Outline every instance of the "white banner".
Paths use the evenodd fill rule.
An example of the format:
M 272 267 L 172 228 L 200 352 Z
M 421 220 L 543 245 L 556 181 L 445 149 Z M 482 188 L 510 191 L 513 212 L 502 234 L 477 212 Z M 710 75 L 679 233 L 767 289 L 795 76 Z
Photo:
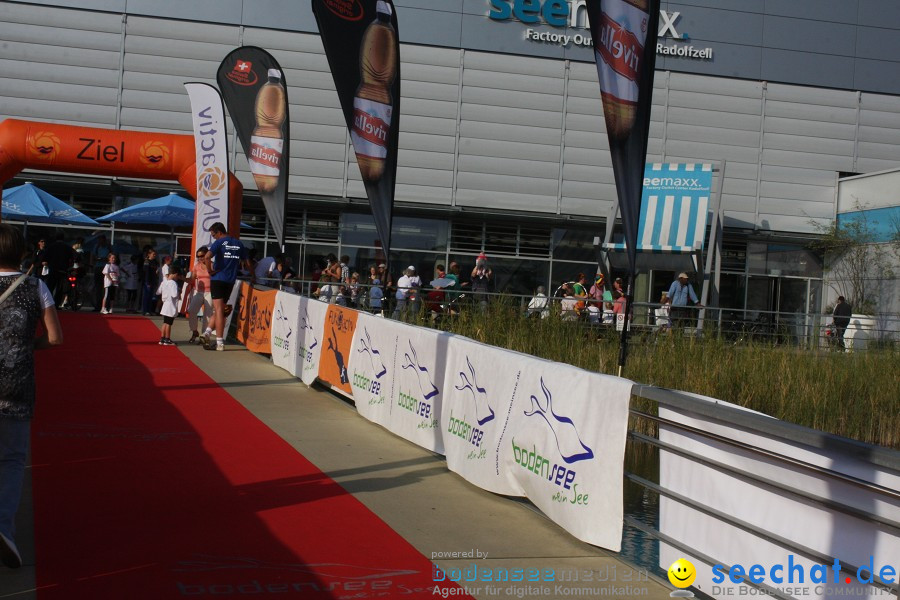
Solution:
M 897 532 L 872 520 L 863 520 L 778 489 L 762 485 L 665 450 L 660 450 L 660 486 L 771 534 L 840 561 L 841 565 L 873 569 L 877 578 L 886 564 L 896 571 L 900 542 Z M 660 532 L 720 562 L 718 569 L 664 543 L 660 544 L 660 567 L 665 569 L 682 556 L 693 562 L 697 575 L 693 586 L 714 598 L 746 597 L 753 593 L 747 582 L 733 582 L 725 569 L 729 566 L 741 565 L 745 576 L 751 572 L 760 582 L 792 596 L 819 600 L 852 597 L 894 598 L 898 596 L 866 585 L 867 575 L 859 576 L 856 569 L 834 573 L 832 560 L 822 564 L 801 553 L 661 495 L 660 502 Z M 668 426 L 660 425 L 659 440 L 819 498 L 824 502 L 837 501 L 869 515 L 900 521 L 900 506 L 854 484 L 817 473 Z M 747 431 L 698 415 L 659 406 L 660 417 L 888 488 L 900 490 L 900 474 L 834 448 L 816 448 Z M 725 402 L 709 399 L 711 403 L 740 408 Z M 749 568 L 761 564 L 763 576 Z
M 208 229 L 214 223 L 219 221 L 228 226 L 229 208 L 228 187 L 229 168 L 225 114 L 223 100 L 218 90 L 209 84 L 193 82 L 184 84 L 190 99 L 194 134 L 196 157 L 196 207 L 192 249 L 207 245 L 213 241 Z
M 450 339 L 447 357 L 447 372 L 445 380 L 445 395 L 442 409 L 441 426 L 448 468 L 479 487 L 499 494 L 519 496 L 525 495 L 524 489 L 507 465 L 501 462 L 501 452 L 518 383 L 521 365 L 510 359 L 517 354 L 502 349 L 478 343 L 463 337 L 455 336 Z
M 350 373 L 357 410 L 366 418 L 382 425 L 394 433 L 427 449 L 439 453 L 444 453 L 440 424 L 445 363 L 449 334 L 360 313 L 351 351 Z
M 317 379 L 321 355 L 325 321 L 328 304 L 311 298 L 301 297 L 299 304 L 297 343 L 297 358 L 298 362 L 297 375 L 306 385 L 310 385 Z
M 501 470 L 507 468 L 531 501 L 555 522 L 581 540 L 616 551 L 620 551 L 623 522 L 623 470 L 629 400 L 633 383 L 625 379 L 592 373 L 578 368 L 509 352 L 506 360 L 490 365 L 491 380 L 513 370 L 517 375 L 517 381 L 508 418 L 499 448 Z
M 301 363 L 298 349 L 300 309 L 301 297 L 287 292 L 277 291 L 272 321 L 271 338 L 271 355 L 274 364 L 297 378 L 301 374 Z
M 361 312 L 358 317 L 350 361 L 350 376 L 353 389 L 353 399 L 359 413 L 368 420 L 389 428 L 392 407 L 396 382 L 396 352 L 399 336 L 399 325 L 386 319 Z

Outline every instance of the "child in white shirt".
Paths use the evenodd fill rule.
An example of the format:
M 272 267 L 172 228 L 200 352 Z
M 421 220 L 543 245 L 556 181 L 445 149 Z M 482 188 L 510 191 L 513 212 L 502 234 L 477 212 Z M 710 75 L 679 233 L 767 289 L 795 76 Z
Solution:
M 163 317 L 162 336 L 159 343 L 161 345 L 171 346 L 176 344 L 171 339 L 171 328 L 178 311 L 177 305 L 179 296 L 179 292 L 177 283 L 177 279 L 180 273 L 177 267 L 171 266 L 165 280 L 160 284 L 161 304 L 161 314 Z
M 111 314 L 120 278 L 120 268 L 116 263 L 117 257 L 115 253 L 109 253 L 107 258 L 109 262 L 104 267 L 102 273 L 104 277 L 104 294 L 100 314 Z

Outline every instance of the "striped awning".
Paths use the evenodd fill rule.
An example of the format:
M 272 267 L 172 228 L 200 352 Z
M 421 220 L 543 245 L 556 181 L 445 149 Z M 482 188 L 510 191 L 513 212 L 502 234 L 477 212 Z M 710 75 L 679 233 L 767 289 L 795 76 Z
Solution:
M 692 253 L 703 249 L 708 218 L 709 198 L 712 179 L 712 164 L 666 164 L 656 163 L 651 165 L 646 165 L 638 234 L 638 252 L 663 253 Z M 612 251 L 625 251 L 625 244 L 605 244 L 605 249 Z

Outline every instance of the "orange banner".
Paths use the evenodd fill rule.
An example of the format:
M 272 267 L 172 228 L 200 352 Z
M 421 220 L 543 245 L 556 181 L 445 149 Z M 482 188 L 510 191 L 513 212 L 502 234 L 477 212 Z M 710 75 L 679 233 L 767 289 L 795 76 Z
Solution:
M 254 289 L 252 285 L 243 285 L 241 289 L 240 306 L 237 324 L 237 339 L 250 350 L 257 353 L 271 354 L 271 322 L 275 304 L 277 291 L 273 290 L 263 291 Z
M 10 119 L 0 122 L 0 183 L 4 183 L 25 168 L 52 171 L 177 181 L 195 199 L 197 186 L 195 149 L 193 136 L 152 132 L 106 129 Z M 229 173 L 230 212 L 221 219 L 231 234 L 236 236 L 240 230 L 240 218 L 243 188 L 235 176 Z
M 337 388 L 341 389 L 349 395 L 353 395 L 347 368 L 358 316 L 358 312 L 335 305 L 329 305 L 326 315 L 324 330 L 324 338 L 319 365 L 319 378 Z

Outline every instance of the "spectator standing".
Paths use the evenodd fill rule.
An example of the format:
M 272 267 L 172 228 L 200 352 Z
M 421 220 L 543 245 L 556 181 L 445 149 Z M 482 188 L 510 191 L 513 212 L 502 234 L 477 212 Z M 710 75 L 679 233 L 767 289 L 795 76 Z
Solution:
M 356 271 L 350 275 L 350 283 L 348 287 L 350 299 L 350 306 L 355 308 L 359 306 L 358 303 L 360 296 L 361 287 L 359 281 L 360 275 Z
M 187 313 L 189 327 L 192 333 L 189 342 L 193 344 L 201 338 L 198 327 L 198 318 L 201 311 L 203 316 L 202 323 L 204 332 L 207 328 L 209 319 L 213 312 L 212 299 L 210 289 L 210 275 L 204 260 L 209 247 L 203 246 L 197 249 L 194 265 L 189 273 L 186 281 L 193 286 L 193 292 L 188 307 Z
M 93 276 L 94 312 L 100 312 L 102 305 L 102 299 L 105 292 L 103 271 L 107 263 L 108 256 L 113 250 L 107 240 L 106 236 L 102 234 L 97 238 L 97 243 L 92 254 L 93 264 Z
M 34 255 L 33 266 L 34 264 L 33 273 L 39 279 L 44 280 L 49 273 L 49 270 L 46 259 L 46 253 L 47 247 L 45 238 L 40 238 L 37 243 L 37 247 Z
M 690 282 L 687 273 L 681 272 L 676 279 L 671 285 L 667 293 L 669 299 L 671 304 L 671 316 L 672 326 L 682 327 L 689 326 L 692 322 L 692 313 L 687 302 L 691 301 L 697 308 L 702 307 Z
M 160 295 L 162 304 L 161 311 L 163 318 L 163 323 L 159 345 L 170 346 L 176 345 L 171 339 L 171 329 L 177 314 L 179 293 L 177 280 L 180 274 L 179 268 L 172 266 L 168 271 L 166 280 L 163 281 L 160 286 Z
M 210 275 L 210 288 L 214 312 L 212 320 L 215 326 L 216 338 L 215 346 L 210 343 L 210 337 L 212 333 L 212 322 L 208 325 L 204 335 L 206 339 L 206 350 L 224 351 L 225 333 L 226 303 L 233 289 L 240 266 L 247 263 L 247 253 L 245 248 L 239 240 L 228 235 L 224 225 L 220 222 L 216 222 L 210 227 L 209 232 L 215 240 L 210 246 L 204 260 Z
M 24 276 L 18 269 L 26 253 L 26 243 L 17 227 L 0 223 L 0 355 L 7 359 L 0 361 L 0 562 L 9 568 L 19 568 L 23 564 L 15 542 L 15 519 L 22 493 L 27 452 L 29 447 L 31 422 L 34 412 L 36 382 L 35 377 L 34 350 L 61 344 L 63 339 L 54 300 L 45 283 L 35 278 Z M 35 336 L 39 322 L 46 332 L 36 340 Z
M 71 247 L 64 242 L 64 237 L 62 233 L 58 233 L 53 243 L 49 245 L 44 255 L 48 268 L 48 273 L 45 282 L 53 295 L 57 308 L 61 308 L 66 291 L 68 271 L 74 259 L 74 252 Z
M 136 308 L 137 291 L 139 284 L 139 276 L 137 263 L 139 259 L 139 255 L 132 255 L 129 257 L 124 257 L 120 266 L 121 272 L 121 287 L 126 293 L 126 301 L 125 299 L 126 312 L 135 312 Z
M 669 298 L 667 292 L 663 292 L 660 301 L 661 307 L 654 309 L 654 314 L 656 327 L 659 332 L 669 332 L 671 328 L 671 307 Z
M 112 313 L 120 278 L 120 268 L 116 263 L 117 256 L 113 253 L 109 253 L 107 263 L 102 272 L 104 276 L 104 294 L 102 302 L 101 314 L 110 314 Z
M 159 286 L 159 268 L 156 251 L 151 247 L 146 252 L 141 270 L 142 290 L 142 311 L 144 316 L 150 316 L 156 305 L 156 301 L 155 292 Z
M 409 265 L 402 276 L 397 280 L 397 289 L 395 294 L 396 302 L 393 314 L 393 319 L 398 319 L 407 320 L 407 313 L 409 312 L 410 296 L 415 293 L 415 286 L 420 282 L 415 273 L 415 266 Z
M 381 281 L 376 277 L 372 282 L 372 286 L 369 291 L 369 307 L 373 313 L 379 314 L 383 314 L 383 297 L 384 293 L 381 287 Z
M 475 301 L 479 302 L 482 310 L 486 309 L 488 301 L 488 294 L 492 281 L 493 272 L 487 262 L 487 257 L 483 252 L 477 257 L 475 266 L 471 273 L 471 287 Z
M 544 286 L 538 286 L 535 295 L 530 301 L 526 310 L 526 316 L 534 318 L 538 317 L 542 319 L 547 318 L 549 315 L 548 299 L 546 295 L 546 290 Z
M 846 302 L 844 296 L 839 296 L 836 304 L 833 310 L 832 318 L 835 329 L 835 335 L 838 345 L 841 349 L 845 349 L 844 340 L 844 335 L 846 330 L 849 325 L 852 314 L 852 306 Z

